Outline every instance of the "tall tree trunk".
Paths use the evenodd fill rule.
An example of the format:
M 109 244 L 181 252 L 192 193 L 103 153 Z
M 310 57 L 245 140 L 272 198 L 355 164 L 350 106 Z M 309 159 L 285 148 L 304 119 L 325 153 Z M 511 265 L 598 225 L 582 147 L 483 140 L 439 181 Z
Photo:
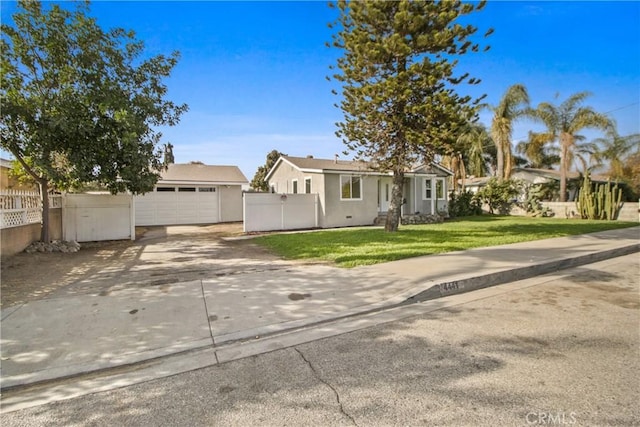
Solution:
M 560 161 L 560 202 L 566 202 L 567 182 L 567 177 L 568 167 L 567 163 L 568 159 L 569 140 L 567 136 L 563 133 L 560 137 L 561 152 Z
M 496 169 L 496 176 L 500 182 L 501 181 L 502 181 L 504 177 L 504 151 L 500 141 L 495 141 L 496 143 L 496 158 L 497 162 Z
M 45 179 L 41 179 L 39 182 L 41 195 L 42 205 L 42 220 L 41 237 L 41 241 L 45 243 L 50 243 L 50 236 L 49 205 L 49 201 L 48 190 L 49 192 L 48 181 Z
M 16 159 L 22 166 L 27 173 L 32 176 L 35 181 L 39 184 L 42 206 L 42 217 L 41 238 L 41 242 L 50 243 L 49 218 L 49 200 L 48 193 L 49 189 L 48 180 L 38 175 L 25 161 L 21 154 L 20 150 L 14 146 L 10 146 L 9 149 Z
M 464 192 L 465 190 L 466 175 L 467 175 L 466 167 L 464 161 L 464 159 L 461 153 L 458 153 L 459 163 L 460 166 L 461 192 Z
M 401 214 L 401 209 L 403 202 L 403 194 L 404 172 L 396 170 L 393 175 L 392 192 L 391 199 L 387 215 L 385 226 L 385 231 L 390 232 L 394 232 L 398 230 Z
M 512 153 L 511 152 L 510 141 L 504 141 L 507 143 L 503 146 L 504 158 L 504 169 L 503 178 L 506 180 L 510 179 L 513 163 Z

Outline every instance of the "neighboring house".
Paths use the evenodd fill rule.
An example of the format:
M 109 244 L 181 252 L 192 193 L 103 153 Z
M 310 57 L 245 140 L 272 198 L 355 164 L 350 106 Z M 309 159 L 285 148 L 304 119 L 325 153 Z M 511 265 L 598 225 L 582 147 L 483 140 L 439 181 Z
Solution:
M 272 192 L 285 194 L 306 193 L 317 193 L 319 206 L 318 226 L 324 228 L 373 224 L 378 216 L 386 214 L 391 200 L 392 174 L 374 170 L 368 162 L 321 159 L 317 159 L 310 156 L 304 158 L 287 156 L 281 156 L 266 177 Z M 447 177 L 453 175 L 451 171 L 434 163 L 413 168 L 405 173 L 403 196 L 402 215 L 433 214 L 447 210 Z
M 33 184 L 25 184 L 21 183 L 12 176 L 9 173 L 12 167 L 12 161 L 6 159 L 0 158 L 0 189 L 5 190 L 13 190 L 34 191 L 38 191 L 37 185 Z
M 511 175 L 511 179 L 519 180 L 527 184 L 543 184 L 558 183 L 559 190 L 560 171 L 548 169 L 522 168 L 514 168 Z M 568 186 L 568 201 L 575 200 L 578 187 L 582 182 L 583 176 L 576 172 L 572 171 L 567 174 Z M 491 177 L 470 177 L 465 180 L 465 190 L 476 193 L 487 184 Z M 592 175 L 590 178 L 593 183 L 602 183 L 607 182 L 607 177 L 599 175 Z M 571 184 L 576 183 L 576 185 Z
M 470 176 L 465 179 L 464 183 L 460 179 L 459 182 L 459 188 L 463 188 L 462 185 L 464 184 L 464 191 L 469 191 L 473 193 L 476 193 L 487 184 L 491 177 L 480 177 Z
M 242 186 L 249 182 L 237 166 L 220 166 L 197 164 L 170 164 L 167 170 L 163 172 L 161 178 L 151 192 L 134 197 L 135 213 L 135 222 L 136 226 L 147 225 L 206 224 L 222 222 L 243 221 Z
M 558 192 L 559 194 L 560 171 L 547 169 L 523 168 L 514 168 L 512 174 L 512 179 L 517 179 L 530 184 L 539 184 L 558 183 Z M 570 171 L 567 175 L 567 201 L 573 201 L 576 199 L 578 190 L 582 183 L 583 177 L 584 176 L 574 171 Z M 591 175 L 590 178 L 592 183 L 603 183 L 607 182 L 607 177 L 600 175 Z

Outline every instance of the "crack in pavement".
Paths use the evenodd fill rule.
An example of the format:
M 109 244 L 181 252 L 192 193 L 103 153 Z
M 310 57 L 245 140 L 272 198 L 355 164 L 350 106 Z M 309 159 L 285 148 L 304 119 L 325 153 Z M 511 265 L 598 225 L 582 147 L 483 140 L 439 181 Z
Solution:
M 335 395 L 341 413 L 346 417 L 357 427 L 358 425 L 353 417 L 345 411 L 338 392 L 331 384 L 322 378 L 314 367 L 311 363 L 298 348 L 294 347 L 293 348 L 300 356 L 303 360 L 309 367 L 316 379 L 323 383 L 333 391 Z
M 205 315 L 207 319 L 207 324 L 209 329 L 210 335 L 212 342 L 212 346 L 215 348 L 216 344 L 212 328 L 210 319 L 209 318 L 209 313 L 207 305 L 203 282 L 204 281 L 200 280 L 200 286 L 204 305 L 205 313 Z M 217 352 L 214 351 L 214 355 L 216 360 L 216 364 L 219 364 L 219 360 L 218 357 Z

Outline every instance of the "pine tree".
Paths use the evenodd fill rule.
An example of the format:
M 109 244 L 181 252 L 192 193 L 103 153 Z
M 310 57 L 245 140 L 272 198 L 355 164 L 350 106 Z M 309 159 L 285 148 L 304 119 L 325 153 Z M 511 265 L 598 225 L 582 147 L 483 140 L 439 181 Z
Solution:
M 266 180 L 266 176 L 271 169 L 275 164 L 280 157 L 286 155 L 274 149 L 266 155 L 266 160 L 265 165 L 259 167 L 254 176 L 250 184 L 251 188 L 258 191 L 267 192 L 269 191 L 269 185 Z
M 480 100 L 458 94 L 454 88 L 461 83 L 475 84 L 480 82 L 466 73 L 458 75 L 453 72 L 457 64 L 456 56 L 479 51 L 481 47 L 469 39 L 477 30 L 475 26 L 456 23 L 458 18 L 483 8 L 485 3 L 471 4 L 456 1 L 438 2 L 416 1 L 339 1 L 333 5 L 340 13 L 336 22 L 330 25 L 338 30 L 333 37 L 333 46 L 344 52 L 337 62 L 338 72 L 332 76 L 342 85 L 342 100 L 339 105 L 345 116 L 336 133 L 347 146 L 346 154 L 353 152 L 356 158 L 371 161 L 380 170 L 393 172 L 392 198 L 385 227 L 385 231 L 397 231 L 403 195 L 404 174 L 414 163 L 430 161 L 435 153 L 444 153 L 446 147 L 454 141 L 460 129 L 475 117 L 475 107 Z

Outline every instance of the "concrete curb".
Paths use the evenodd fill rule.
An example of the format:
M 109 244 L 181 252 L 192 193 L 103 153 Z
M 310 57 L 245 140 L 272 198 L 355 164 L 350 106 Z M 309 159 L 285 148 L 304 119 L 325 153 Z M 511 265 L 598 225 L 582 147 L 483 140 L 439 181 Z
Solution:
M 476 290 L 546 274 L 561 270 L 572 268 L 634 253 L 640 252 L 640 243 L 598 252 L 527 266 L 514 268 L 485 275 L 459 279 L 436 284 L 425 290 L 408 298 L 406 303 L 415 303 Z
M 100 373 L 140 364 L 144 364 L 150 361 L 173 356 L 207 348 L 212 348 L 210 337 L 192 342 L 185 343 L 162 348 L 148 350 L 141 352 L 124 355 L 114 360 L 110 360 L 107 362 L 87 362 L 79 364 L 67 366 L 55 367 L 29 373 L 3 377 L 0 383 L 0 391 L 5 391 L 25 387 L 34 386 L 43 383 L 55 382 L 59 380 Z

